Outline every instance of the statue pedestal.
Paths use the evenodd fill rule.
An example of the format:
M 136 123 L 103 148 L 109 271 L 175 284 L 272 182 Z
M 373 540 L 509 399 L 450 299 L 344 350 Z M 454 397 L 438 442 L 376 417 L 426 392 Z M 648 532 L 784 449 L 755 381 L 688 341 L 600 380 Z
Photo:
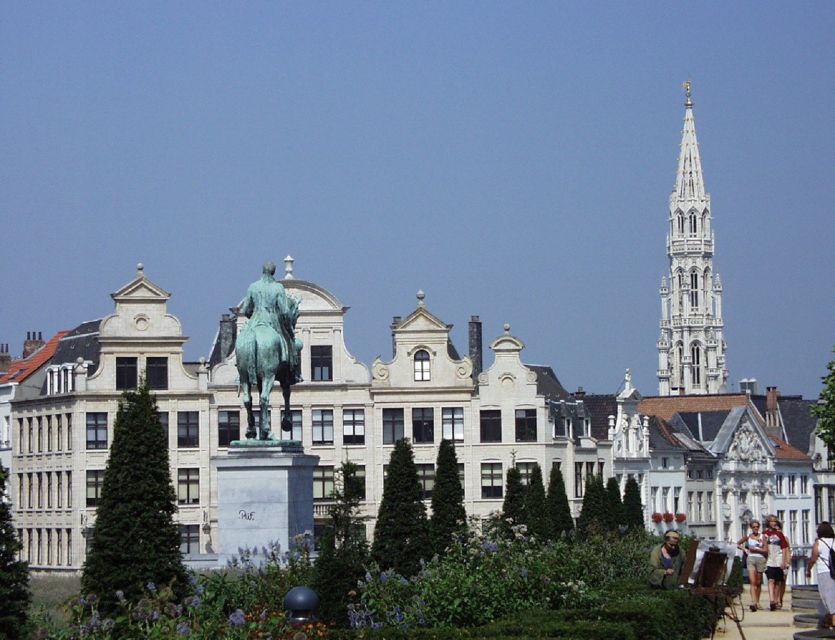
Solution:
M 230 560 L 240 555 L 239 548 L 260 548 L 272 542 L 278 542 L 282 554 L 290 549 L 290 543 L 295 535 L 313 531 L 313 470 L 318 464 L 319 456 L 305 455 L 300 443 L 284 441 L 250 441 L 232 443 L 226 455 L 212 458 L 217 470 L 218 500 L 219 565 L 223 567 Z M 255 562 L 264 557 L 260 554 L 252 558 Z

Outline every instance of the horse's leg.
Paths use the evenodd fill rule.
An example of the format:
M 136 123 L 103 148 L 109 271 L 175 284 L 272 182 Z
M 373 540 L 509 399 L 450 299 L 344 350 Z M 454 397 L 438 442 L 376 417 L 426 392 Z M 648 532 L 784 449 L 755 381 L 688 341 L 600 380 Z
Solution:
M 275 380 L 274 375 L 269 375 L 262 378 L 260 389 L 260 400 L 262 420 L 261 421 L 261 429 L 260 440 L 269 440 L 271 437 L 271 424 L 269 410 L 270 396 Z
M 291 385 L 283 380 L 281 382 L 282 393 L 284 400 L 284 415 L 281 422 L 282 431 L 285 431 L 291 434 L 293 425 L 290 405 Z
M 256 432 L 252 407 L 251 386 L 249 380 L 240 380 L 244 398 L 244 404 L 247 415 L 247 428 L 245 436 L 248 440 L 256 437 Z

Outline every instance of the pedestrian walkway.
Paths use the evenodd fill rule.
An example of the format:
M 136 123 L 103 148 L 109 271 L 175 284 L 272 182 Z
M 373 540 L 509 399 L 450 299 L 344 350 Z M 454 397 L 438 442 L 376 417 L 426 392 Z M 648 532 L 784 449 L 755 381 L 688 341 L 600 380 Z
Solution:
M 794 616 L 797 612 L 793 612 L 791 608 L 791 594 L 789 589 L 785 594 L 783 608 L 773 612 L 769 611 L 767 593 L 761 600 L 761 604 L 765 603 L 766 609 L 752 612 L 747 608 L 751 600 L 747 584 L 742 597 L 744 608 L 744 615 L 741 624 L 746 640 L 791 640 L 795 632 L 803 630 L 794 625 Z M 715 635 L 716 640 L 742 640 L 735 623 L 728 620 L 720 622 Z

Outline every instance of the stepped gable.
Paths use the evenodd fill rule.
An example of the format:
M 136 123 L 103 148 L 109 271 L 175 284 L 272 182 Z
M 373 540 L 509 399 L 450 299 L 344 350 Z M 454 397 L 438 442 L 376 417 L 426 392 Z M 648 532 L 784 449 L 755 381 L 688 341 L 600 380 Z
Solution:
M 4 376 L 0 378 L 0 384 L 15 383 L 21 383 L 50 361 L 53 357 L 60 341 L 68 332 L 66 331 L 60 331 L 51 338 L 45 345 L 25 359 L 16 360 L 11 363 L 9 370 Z

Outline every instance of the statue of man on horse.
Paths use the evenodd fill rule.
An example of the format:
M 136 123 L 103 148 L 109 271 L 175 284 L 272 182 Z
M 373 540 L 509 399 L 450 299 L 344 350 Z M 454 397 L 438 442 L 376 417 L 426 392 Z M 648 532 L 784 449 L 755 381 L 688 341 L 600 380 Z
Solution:
M 299 312 L 299 300 L 286 294 L 283 285 L 274 279 L 276 267 L 274 263 L 268 262 L 264 265 L 261 278 L 249 286 L 240 311 L 249 319 L 236 340 L 236 362 L 247 415 L 247 425 L 246 438 L 251 439 L 257 437 L 261 440 L 271 440 L 269 401 L 271 392 L 276 381 L 280 384 L 284 400 L 284 414 L 280 424 L 283 432 L 292 432 L 292 421 L 290 407 L 291 386 L 301 380 L 300 352 L 303 344 L 295 336 L 295 327 Z M 256 432 L 251 390 L 253 386 L 257 386 L 260 399 L 260 433 Z

